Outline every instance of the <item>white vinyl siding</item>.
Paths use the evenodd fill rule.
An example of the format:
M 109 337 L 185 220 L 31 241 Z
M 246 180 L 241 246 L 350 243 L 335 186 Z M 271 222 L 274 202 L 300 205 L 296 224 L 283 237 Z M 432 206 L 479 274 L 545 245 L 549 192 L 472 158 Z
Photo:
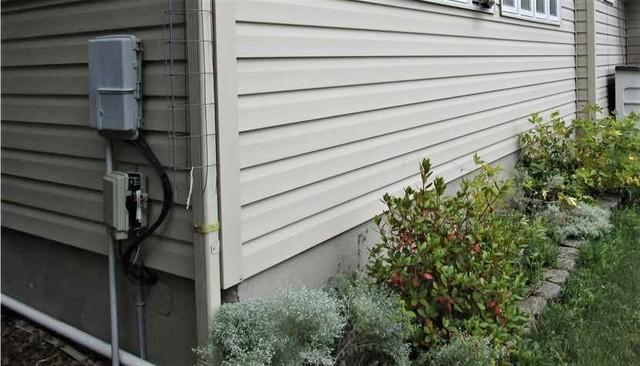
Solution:
M 41 1 L 2 1 L 2 226 L 99 253 L 106 253 L 108 240 L 102 218 L 102 179 L 105 169 L 105 140 L 89 127 L 87 64 L 87 40 L 100 35 L 118 33 L 133 33 L 144 41 L 143 88 L 144 117 L 148 140 L 165 166 L 172 164 L 171 144 L 167 137 L 170 124 L 165 73 L 163 44 L 166 2 L 154 0 L 94 2 L 65 0 Z M 149 241 L 147 259 L 151 267 L 185 277 L 193 277 L 193 259 L 191 214 L 184 209 L 188 187 L 186 173 L 171 172 L 171 178 L 174 183 L 176 204 L 166 221 Z M 123 170 L 141 170 L 149 176 L 150 216 L 156 218 L 161 208 L 162 190 L 153 170 L 140 155 L 125 144 L 115 143 L 116 168 Z M 183 164 L 187 159 L 186 140 L 177 144 L 174 164 Z M 185 59 L 178 49 L 175 62 L 176 72 L 184 72 Z M 177 112 L 176 129 L 186 133 L 186 120 Z M 184 19 L 177 15 L 174 31 L 184 35 Z M 184 83 L 177 82 L 175 92 L 184 101 Z M 183 8 L 182 1 L 176 1 L 173 8 Z
M 626 64 L 626 44 L 627 46 L 626 12 L 625 1 L 616 1 L 612 3 L 601 0 L 596 0 L 595 15 L 596 71 L 596 103 L 602 107 L 604 113 L 609 113 L 615 109 L 614 95 L 615 71 L 616 66 L 622 65 Z
M 431 158 L 438 174 L 451 181 L 473 170 L 472 155 L 476 152 L 491 162 L 517 151 L 517 134 L 529 127 L 528 116 L 534 112 L 550 113 L 558 109 L 563 117 L 574 118 L 576 110 L 575 82 L 574 1 L 563 0 L 563 23 L 559 26 L 534 23 L 455 8 L 444 8 L 425 2 L 394 0 L 346 1 L 292 0 L 248 1 L 238 2 L 236 27 L 240 147 L 239 151 L 241 199 L 243 278 L 250 277 L 368 220 L 381 211 L 380 197 L 386 192 L 394 193 L 417 181 L 418 163 L 424 157 Z
M 628 7 L 627 12 L 627 28 L 628 36 L 627 41 L 628 49 L 627 47 L 628 63 L 631 64 L 640 64 L 640 1 L 632 1 L 627 4 Z

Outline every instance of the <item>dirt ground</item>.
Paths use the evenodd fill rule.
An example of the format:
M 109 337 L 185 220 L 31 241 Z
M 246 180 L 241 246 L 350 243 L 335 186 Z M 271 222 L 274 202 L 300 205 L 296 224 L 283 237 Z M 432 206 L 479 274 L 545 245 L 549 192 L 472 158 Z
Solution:
M 108 366 L 108 360 L 69 341 L 46 330 L 15 313 L 3 307 L 1 311 L 1 366 L 81 366 L 85 365 L 96 366 Z

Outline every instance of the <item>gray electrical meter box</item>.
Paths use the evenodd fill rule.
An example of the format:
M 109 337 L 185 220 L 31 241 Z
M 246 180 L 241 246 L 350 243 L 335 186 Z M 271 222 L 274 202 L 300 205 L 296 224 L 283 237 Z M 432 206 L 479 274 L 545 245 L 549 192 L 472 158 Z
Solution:
M 138 137 L 138 131 L 142 123 L 141 92 L 141 52 L 140 41 L 132 35 L 113 35 L 95 38 L 89 41 L 89 89 L 90 111 L 90 126 L 97 129 L 106 137 L 122 139 L 134 139 Z
M 104 222 L 113 229 L 116 240 L 126 239 L 129 228 L 128 211 L 126 206 L 126 202 L 128 183 L 128 174 L 117 171 L 113 171 L 103 177 L 104 213 Z

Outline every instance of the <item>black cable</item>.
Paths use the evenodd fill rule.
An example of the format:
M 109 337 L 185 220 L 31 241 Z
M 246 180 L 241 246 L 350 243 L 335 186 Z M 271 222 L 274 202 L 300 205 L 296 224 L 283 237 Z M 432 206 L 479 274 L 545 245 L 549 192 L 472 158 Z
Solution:
M 162 209 L 156 220 L 150 225 L 144 228 L 137 230 L 133 230 L 129 233 L 128 246 L 123 254 L 121 246 L 120 253 L 127 278 L 132 282 L 139 285 L 154 285 L 157 281 L 157 276 L 146 267 L 143 262 L 143 250 L 144 240 L 153 234 L 166 218 L 170 210 L 173 199 L 173 192 L 169 176 L 157 157 L 142 135 L 138 139 L 127 142 L 138 150 L 153 167 L 161 181 L 163 190 L 163 200 Z

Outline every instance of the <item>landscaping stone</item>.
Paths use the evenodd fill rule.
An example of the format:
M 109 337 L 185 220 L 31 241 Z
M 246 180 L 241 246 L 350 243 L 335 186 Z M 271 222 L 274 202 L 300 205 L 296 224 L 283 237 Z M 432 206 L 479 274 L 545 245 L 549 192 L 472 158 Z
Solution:
M 566 247 L 579 248 L 583 242 L 584 241 L 576 240 L 566 240 L 562 242 L 561 245 L 562 246 Z
M 536 287 L 535 294 L 542 297 L 547 300 L 552 300 L 559 296 L 561 291 L 561 287 L 557 284 L 550 282 L 544 281 L 540 281 Z
M 603 197 L 599 203 L 600 207 L 606 208 L 611 210 L 616 209 L 619 203 L 619 198 L 615 197 Z
M 532 316 L 530 317 L 535 317 L 542 313 L 547 301 L 545 298 L 538 296 L 531 296 L 519 302 L 518 301 L 517 305 L 521 312 L 525 314 Z
M 565 270 L 559 269 L 546 269 L 543 274 L 543 280 L 544 280 L 557 284 L 562 285 L 567 279 L 569 275 L 569 272 Z
M 579 255 L 578 249 L 569 247 L 559 247 L 558 263 L 557 268 L 569 271 L 573 270 L 575 266 L 575 263 Z
M 559 256 L 557 262 L 557 268 L 562 270 L 571 271 L 575 268 L 575 259 L 574 259 L 570 257 L 565 257 Z
M 559 247 L 559 254 L 557 260 L 557 268 L 545 268 L 542 280 L 537 283 L 533 294 L 527 298 L 516 303 L 521 312 L 530 316 L 531 318 L 525 325 L 524 330 L 527 335 L 535 325 L 535 318 L 542 313 L 547 303 L 558 297 L 562 290 L 562 285 L 566 282 L 578 259 L 580 254 L 579 248 L 585 241 L 581 240 L 567 239 L 562 242 Z M 619 202 L 617 198 L 606 198 L 600 202 L 600 206 L 611 210 L 616 208 Z
M 575 260 L 579 257 L 579 251 L 577 248 L 567 247 L 560 247 L 559 250 L 559 256 L 562 257 L 562 256 L 569 257 Z

